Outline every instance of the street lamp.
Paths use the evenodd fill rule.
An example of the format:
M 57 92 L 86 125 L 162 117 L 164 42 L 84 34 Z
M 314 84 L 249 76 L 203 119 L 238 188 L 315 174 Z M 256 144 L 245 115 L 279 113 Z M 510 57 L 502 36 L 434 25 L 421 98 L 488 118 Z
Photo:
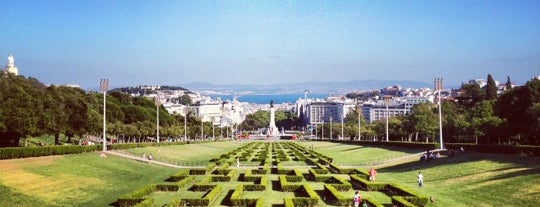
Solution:
M 434 82 L 435 86 L 435 90 L 438 91 L 438 103 L 439 121 L 439 136 L 440 148 L 441 150 L 444 149 L 443 143 L 442 124 L 442 118 L 441 105 L 442 107 L 441 98 L 441 92 L 443 88 L 442 80 L 444 79 L 440 78 L 435 78 Z
M 324 125 L 325 127 L 324 123 L 325 124 L 323 119 L 322 124 L 322 128 L 321 126 L 322 132 L 321 139 L 324 139 Z
M 212 140 L 215 140 L 215 132 L 214 127 L 215 117 L 213 117 L 212 120 Z
M 156 135 L 157 143 L 160 143 L 159 138 L 159 107 L 160 105 L 159 94 L 158 94 L 155 99 L 156 111 Z
M 391 96 L 385 95 L 384 98 L 384 103 L 386 107 L 386 141 L 389 141 L 389 129 L 388 125 L 389 119 L 389 111 L 388 107 L 389 103 L 392 98 Z
M 188 111 L 187 104 L 184 109 L 185 114 L 184 115 L 184 141 L 187 141 L 187 119 Z
M 332 133 L 333 131 L 332 127 L 333 123 L 333 117 L 330 117 L 330 138 L 328 139 L 333 139 Z
M 108 88 L 108 79 L 101 79 L 100 82 L 100 91 L 103 92 L 103 151 L 107 151 L 106 142 L 106 95 Z
M 315 134 L 315 138 L 318 139 L 318 125 L 319 124 L 315 123 L 315 132 L 316 130 Z
M 358 102 L 358 99 L 356 99 L 356 105 L 358 116 L 358 140 L 361 140 L 361 115 L 360 106 Z
M 201 116 L 201 140 L 204 140 L 204 122 Z
M 343 141 L 344 137 L 344 113 L 342 113 L 341 116 L 341 138 Z

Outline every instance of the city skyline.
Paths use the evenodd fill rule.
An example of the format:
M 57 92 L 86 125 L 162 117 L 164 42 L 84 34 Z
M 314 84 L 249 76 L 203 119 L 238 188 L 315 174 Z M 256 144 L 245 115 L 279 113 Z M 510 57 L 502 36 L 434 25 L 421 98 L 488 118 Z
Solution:
M 13 54 L 19 73 L 27 77 L 33 77 L 47 84 L 80 84 L 83 88 L 98 87 L 100 78 L 108 78 L 112 85 L 125 86 L 145 84 L 178 85 L 194 82 L 205 82 L 217 84 L 237 84 L 264 85 L 303 82 L 346 82 L 356 80 L 410 80 L 431 83 L 433 78 L 442 77 L 446 85 L 457 85 L 470 79 L 485 78 L 489 74 L 503 83 L 508 75 L 515 84 L 522 84 L 540 74 L 540 1 L 376 1 L 180 1 L 20 1 L 0 0 L 1 13 L 0 62 L 3 67 L 8 56 Z

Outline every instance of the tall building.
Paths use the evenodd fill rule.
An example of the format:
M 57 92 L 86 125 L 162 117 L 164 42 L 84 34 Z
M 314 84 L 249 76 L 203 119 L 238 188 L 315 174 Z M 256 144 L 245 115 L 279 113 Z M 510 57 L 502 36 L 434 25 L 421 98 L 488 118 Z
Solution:
M 369 123 L 371 123 L 378 120 L 382 120 L 386 119 L 386 116 L 391 117 L 407 115 L 410 113 L 412 108 L 419 103 L 423 103 L 432 102 L 432 98 L 426 97 L 405 97 L 400 99 L 391 101 L 388 106 L 388 112 L 386 107 L 383 102 L 367 103 L 363 104 L 362 109 L 362 114 L 365 120 Z
M 320 124 L 324 122 L 327 123 L 331 122 L 330 119 L 334 122 L 341 122 L 345 115 L 344 110 L 344 103 L 326 102 L 314 102 L 309 104 L 307 108 L 307 112 L 309 120 L 309 124 Z
M 4 70 L 6 73 L 10 73 L 16 75 L 18 75 L 18 70 L 16 66 L 15 68 L 14 59 L 14 58 L 12 54 L 10 54 L 7 59 L 7 65 L 4 69 Z

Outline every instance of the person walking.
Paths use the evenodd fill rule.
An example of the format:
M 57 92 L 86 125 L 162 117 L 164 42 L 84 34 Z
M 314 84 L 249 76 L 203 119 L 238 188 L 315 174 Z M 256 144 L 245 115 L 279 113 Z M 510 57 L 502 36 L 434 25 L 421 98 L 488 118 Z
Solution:
M 240 161 L 238 156 L 236 159 L 237 168 L 239 168 L 240 164 Z
M 152 154 L 149 154 L 148 156 L 149 164 L 151 164 L 152 160 L 153 159 Z
M 372 166 L 371 169 L 369 171 L 369 179 L 372 183 L 373 182 L 375 181 L 375 177 L 377 173 L 377 172 Z
M 419 187 L 422 187 L 423 185 L 423 176 L 421 172 L 418 172 L 417 179 L 417 180 Z
M 360 205 L 361 199 L 361 195 L 360 197 L 359 191 L 356 191 L 354 195 L 353 200 L 354 207 L 359 207 Z
M 146 159 L 147 157 L 145 152 L 143 152 L 142 157 L 142 161 L 145 162 L 146 162 Z

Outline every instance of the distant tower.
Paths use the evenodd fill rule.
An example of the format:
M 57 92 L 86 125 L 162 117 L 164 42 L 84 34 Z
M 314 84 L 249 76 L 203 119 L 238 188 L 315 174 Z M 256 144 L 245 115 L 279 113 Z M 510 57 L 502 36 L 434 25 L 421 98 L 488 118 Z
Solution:
M 14 58 L 12 54 L 10 54 L 7 59 L 8 62 L 7 65 L 4 69 L 5 72 L 10 73 L 16 75 L 18 75 L 18 70 L 16 66 L 15 68 L 14 59 Z

